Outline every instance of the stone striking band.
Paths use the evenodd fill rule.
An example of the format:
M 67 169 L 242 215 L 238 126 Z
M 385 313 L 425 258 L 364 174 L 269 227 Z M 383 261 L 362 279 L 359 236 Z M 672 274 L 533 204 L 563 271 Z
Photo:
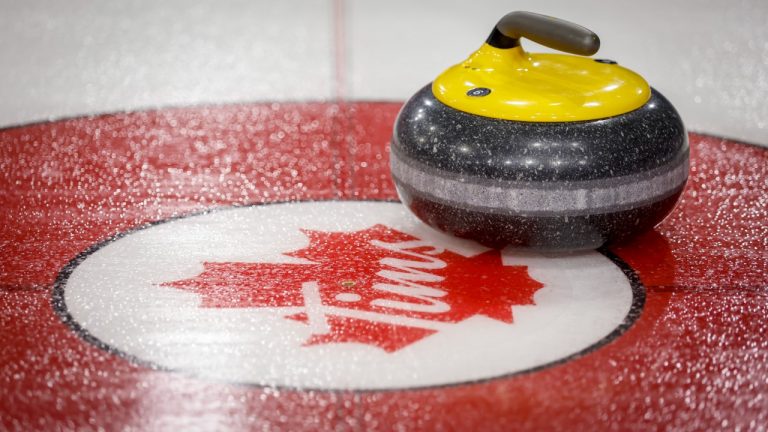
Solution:
M 473 176 L 463 176 L 426 166 L 403 155 L 393 147 L 391 158 L 392 173 L 396 180 L 421 194 L 431 197 L 438 202 L 449 203 L 469 208 L 534 215 L 563 214 L 578 215 L 615 212 L 658 201 L 677 192 L 688 179 L 688 152 L 667 164 L 647 172 L 607 179 L 548 183 L 544 182 L 493 181 Z

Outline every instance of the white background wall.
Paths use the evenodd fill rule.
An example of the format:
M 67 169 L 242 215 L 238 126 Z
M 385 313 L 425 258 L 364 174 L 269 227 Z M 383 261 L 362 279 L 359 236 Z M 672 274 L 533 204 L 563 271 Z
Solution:
M 68 116 L 160 106 L 242 101 L 327 100 L 341 94 L 353 99 L 402 101 L 448 66 L 462 60 L 481 44 L 499 17 L 512 10 L 529 10 L 568 19 L 594 30 L 603 41 L 599 57 L 611 58 L 640 73 L 677 106 L 690 129 L 768 145 L 768 0 L 636 1 L 495 0 L 485 1 L 440 1 L 306 0 L 168 1 L 0 0 L 0 126 Z M 526 44 L 531 51 L 542 49 L 533 43 Z

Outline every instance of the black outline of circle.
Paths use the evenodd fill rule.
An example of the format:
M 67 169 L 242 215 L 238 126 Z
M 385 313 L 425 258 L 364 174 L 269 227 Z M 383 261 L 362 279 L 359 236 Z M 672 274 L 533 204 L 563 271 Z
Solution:
M 431 390 L 443 388 L 481 384 L 527 374 L 563 364 L 584 356 L 608 344 L 630 329 L 642 314 L 646 298 L 646 289 L 633 269 L 616 255 L 604 247 L 596 250 L 618 266 L 630 282 L 632 297 L 630 308 L 622 323 L 607 335 L 580 351 L 554 361 L 523 370 L 486 378 L 435 385 L 395 388 L 372 389 L 338 388 L 322 388 L 276 385 L 223 380 L 199 375 L 191 372 L 166 367 L 143 359 L 113 347 L 94 336 L 74 319 L 68 311 L 64 297 L 66 284 L 73 271 L 90 256 L 105 246 L 137 232 L 159 225 L 179 220 L 223 211 L 270 205 L 322 202 L 379 202 L 398 203 L 392 200 L 332 200 L 310 200 L 284 201 L 215 207 L 201 211 L 184 214 L 150 222 L 116 234 L 102 241 L 92 245 L 67 263 L 58 274 L 53 287 L 51 301 L 54 311 L 65 325 L 71 328 L 75 334 L 88 343 L 106 352 L 122 358 L 135 365 L 146 367 L 152 370 L 170 372 L 210 382 L 261 388 L 309 392 L 352 393 L 365 393 Z

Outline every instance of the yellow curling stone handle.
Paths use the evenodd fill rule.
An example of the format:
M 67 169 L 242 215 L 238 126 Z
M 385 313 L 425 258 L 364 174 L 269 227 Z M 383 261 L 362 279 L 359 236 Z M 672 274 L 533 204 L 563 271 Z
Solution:
M 499 119 L 532 122 L 564 122 L 593 120 L 620 115 L 634 110 L 645 104 L 650 99 L 650 87 L 644 79 L 634 72 L 608 60 L 597 60 L 582 56 L 596 54 L 600 43 L 597 35 L 585 28 L 569 22 L 546 16 L 527 12 L 513 12 L 504 16 L 497 24 L 487 41 L 465 61 L 448 69 L 434 80 L 432 90 L 437 99 L 448 106 L 467 113 Z M 555 49 L 580 55 L 529 53 L 523 50 L 518 40 L 523 37 Z

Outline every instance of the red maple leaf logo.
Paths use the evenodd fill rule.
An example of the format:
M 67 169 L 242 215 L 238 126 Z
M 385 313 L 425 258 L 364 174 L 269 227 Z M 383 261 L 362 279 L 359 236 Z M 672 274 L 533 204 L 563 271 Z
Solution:
M 530 277 L 525 266 L 504 266 L 499 250 L 491 250 L 468 258 L 430 244 L 415 237 L 381 225 L 376 226 L 356 232 L 329 232 L 302 230 L 311 242 L 308 247 L 285 255 L 312 261 L 307 264 L 224 262 L 205 262 L 203 272 L 193 278 L 169 282 L 162 285 L 198 293 L 205 308 L 286 308 L 285 318 L 301 322 L 310 327 L 312 335 L 304 345 L 351 342 L 367 344 L 392 352 L 416 342 L 448 326 L 479 314 L 509 324 L 513 323 L 512 306 L 533 304 L 533 294 L 544 286 Z

